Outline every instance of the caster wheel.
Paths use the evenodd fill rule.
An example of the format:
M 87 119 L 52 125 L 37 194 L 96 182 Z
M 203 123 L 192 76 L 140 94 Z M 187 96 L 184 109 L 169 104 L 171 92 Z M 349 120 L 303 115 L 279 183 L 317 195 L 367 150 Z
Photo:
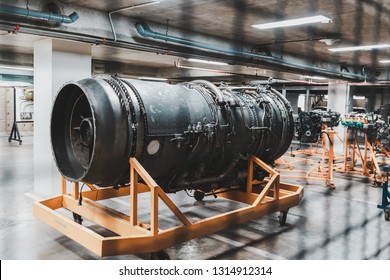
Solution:
M 203 191 L 195 190 L 194 195 L 195 200 L 200 201 L 202 201 L 204 199 L 205 195 L 205 193 Z
M 21 142 L 20 140 L 19 145 L 22 145 L 22 141 Z
M 333 190 L 337 189 L 336 188 L 335 184 L 331 182 L 326 182 L 325 186 L 328 188 L 329 188 Z
M 9 137 L 8 142 L 11 143 L 11 139 Z
M 385 211 L 384 213 L 384 217 L 386 221 L 389 221 L 390 219 L 390 211 Z
M 288 211 L 280 211 L 279 218 L 279 222 L 280 226 L 284 226 L 286 225 L 287 215 Z
M 163 250 L 160 251 L 151 253 L 150 258 L 151 256 L 151 260 L 170 260 L 170 256 Z
M 83 220 L 81 216 L 75 213 L 73 213 L 73 218 L 75 222 L 81 225 L 82 225 Z

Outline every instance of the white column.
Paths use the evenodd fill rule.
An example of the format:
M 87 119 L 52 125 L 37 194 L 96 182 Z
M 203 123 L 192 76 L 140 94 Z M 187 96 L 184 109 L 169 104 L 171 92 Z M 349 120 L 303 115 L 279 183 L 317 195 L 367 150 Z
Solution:
M 44 39 L 34 43 L 34 123 L 34 192 L 45 197 L 60 194 L 60 176 L 53 159 L 50 136 L 50 122 L 52 105 L 60 87 L 66 82 L 83 79 L 91 76 L 91 48 L 89 44 L 50 39 Z
M 290 103 L 293 109 L 293 114 L 298 114 L 298 105 L 299 93 L 293 91 L 289 91 L 286 96 L 287 99 Z M 300 108 L 303 110 L 306 108 Z
M 340 113 L 340 117 L 343 117 L 345 113 L 349 112 L 349 107 L 351 102 L 350 89 L 350 85 L 346 83 L 337 83 L 333 84 L 329 84 L 328 89 L 328 101 L 327 108 L 333 111 Z M 345 141 L 345 134 L 346 130 L 341 124 L 337 127 L 333 129 L 338 132 L 338 135 Z M 338 154 L 343 151 L 343 146 L 339 140 L 335 140 L 335 150 Z
M 307 112 L 310 112 L 311 110 L 310 95 L 310 89 L 308 86 L 306 90 L 305 103 L 305 109 L 303 109 Z

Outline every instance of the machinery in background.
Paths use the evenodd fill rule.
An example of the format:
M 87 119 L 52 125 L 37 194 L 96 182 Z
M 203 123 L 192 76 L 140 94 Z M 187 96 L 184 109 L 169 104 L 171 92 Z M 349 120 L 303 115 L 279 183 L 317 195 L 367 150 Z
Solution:
M 327 127 L 328 128 L 333 128 L 338 126 L 340 122 L 340 113 L 333 111 L 329 110 L 323 113 L 322 112 L 322 116 L 321 123 Z
M 387 124 L 383 124 L 383 126 L 378 129 L 376 133 L 376 138 L 384 149 L 388 152 L 390 152 L 390 126 L 387 122 Z
M 390 122 L 390 104 L 385 104 L 381 106 L 379 110 L 379 113 L 382 120 L 389 124 Z
M 19 97 L 21 98 L 20 107 L 20 120 L 23 121 L 33 120 L 34 110 L 34 90 L 31 88 L 27 88 L 23 90 L 23 95 Z
M 333 173 L 336 167 L 337 166 L 333 164 L 337 157 L 334 150 L 334 143 L 337 138 L 342 142 L 336 131 L 333 128 L 339 125 L 340 121 L 340 114 L 337 112 L 321 110 L 314 110 L 310 112 L 301 112 L 296 122 L 296 131 L 298 140 L 302 143 L 309 143 L 310 145 L 309 149 L 292 151 L 290 155 L 294 156 L 302 154 L 321 157 L 321 160 L 311 160 L 311 164 L 315 166 L 310 171 L 295 169 L 294 167 L 297 163 L 303 161 L 308 162 L 308 158 L 296 158 L 292 161 L 285 157 L 278 160 L 277 164 L 287 166 L 287 169 L 278 168 L 277 171 L 281 172 L 286 171 L 289 173 L 284 176 L 291 178 L 297 178 L 309 180 L 321 180 L 325 182 L 325 185 L 334 189 L 336 188 L 333 179 Z M 315 150 L 313 150 L 313 146 L 314 142 L 316 146 Z M 318 151 L 320 147 L 322 151 Z
M 389 124 L 382 120 L 381 116 L 373 113 L 363 114 L 349 113 L 351 114 L 346 114 L 341 122 L 347 129 L 346 136 L 344 162 L 343 167 L 339 169 L 340 172 L 367 176 L 374 181 L 374 185 L 380 185 L 383 181 L 383 175 L 380 167 L 380 163 L 386 163 L 386 159 L 390 158 L 389 147 L 390 138 L 389 135 Z M 364 138 L 362 147 L 358 137 L 358 133 L 362 133 Z M 386 158 L 380 162 L 380 158 Z
M 382 127 L 378 130 L 377 135 L 377 139 L 388 152 L 390 152 L 390 104 L 386 104 L 381 106 L 379 111 L 379 115 L 381 119 L 384 123 Z
M 330 128 L 337 127 L 340 122 L 340 114 L 331 110 L 327 111 L 314 110 L 310 112 L 301 112 L 298 117 L 296 121 L 296 127 L 297 139 L 302 143 L 315 143 L 321 140 L 323 128 Z
M 101 256 L 145 252 L 156 252 L 173 245 L 275 212 L 280 211 L 279 223 L 284 226 L 289 208 L 298 205 L 303 195 L 303 187 L 280 182 L 280 175 L 269 166 L 289 148 L 293 136 L 294 125 L 290 103 L 277 91 L 268 86 L 246 86 L 235 88 L 222 85 L 218 87 L 210 82 L 201 80 L 176 85 L 158 82 L 124 79 L 113 76 L 103 76 L 69 83 L 61 88 L 54 103 L 51 122 L 51 136 L 53 152 L 58 169 L 63 176 L 62 185 L 62 195 L 34 204 L 34 215 Z M 180 202 L 174 202 L 174 197 L 166 194 L 183 190 L 194 191 L 195 200 L 202 200 L 207 195 L 228 199 L 229 204 L 236 203 L 237 208 L 205 219 L 190 220 L 179 208 Z M 104 206 L 95 201 L 130 195 L 130 216 Z M 159 229 L 159 201 L 164 203 L 182 225 Z M 150 220 L 141 221 L 138 216 L 138 197 L 142 192 L 150 196 Z M 80 226 L 83 217 L 113 232 L 117 235 L 104 237 L 88 228 Z M 74 221 L 55 212 L 59 207 L 73 213 Z M 69 194 L 66 187 L 72 181 L 73 193 Z M 90 191 L 82 191 L 81 185 L 88 187 Z
M 328 111 L 316 109 L 310 112 L 301 112 L 295 122 L 295 129 L 297 138 L 300 143 L 296 151 L 291 151 L 291 155 L 294 156 L 298 154 L 315 155 L 322 156 L 323 152 L 319 149 L 321 148 L 325 149 L 325 153 L 328 153 L 326 145 L 321 145 L 323 141 L 323 136 L 328 135 L 327 131 L 333 131 L 333 128 L 338 126 L 340 122 L 340 113 L 329 110 Z M 309 149 L 301 149 L 303 143 L 309 144 Z M 339 138 L 336 132 L 336 137 L 341 141 L 340 136 Z M 315 149 L 313 149 L 313 144 L 315 144 Z
M 20 101 L 18 103 L 16 98 L 17 94 L 17 89 L 15 86 L 13 89 L 13 123 L 12 128 L 10 134 L 8 138 L 8 142 L 15 141 L 19 142 L 19 145 L 22 145 L 23 139 L 22 141 L 19 129 L 18 124 L 33 123 L 33 112 L 34 114 L 33 103 L 34 97 L 32 88 L 23 88 L 23 94 L 19 97 Z M 19 111 L 19 119 L 18 116 L 17 111 Z M 19 103 L 19 106 L 16 104 Z
M 321 114 L 318 112 L 301 112 L 298 117 L 296 121 L 296 128 L 297 138 L 300 142 L 305 143 L 316 143 L 321 137 L 321 131 L 322 127 L 321 118 Z

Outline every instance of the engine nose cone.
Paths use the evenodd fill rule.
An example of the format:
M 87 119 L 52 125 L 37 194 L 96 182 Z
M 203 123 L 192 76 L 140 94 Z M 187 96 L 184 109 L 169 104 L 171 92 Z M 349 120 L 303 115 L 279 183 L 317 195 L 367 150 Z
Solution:
M 80 139 L 82 143 L 86 146 L 90 145 L 92 143 L 93 139 L 93 126 L 91 118 L 86 118 L 82 120 L 80 126 Z

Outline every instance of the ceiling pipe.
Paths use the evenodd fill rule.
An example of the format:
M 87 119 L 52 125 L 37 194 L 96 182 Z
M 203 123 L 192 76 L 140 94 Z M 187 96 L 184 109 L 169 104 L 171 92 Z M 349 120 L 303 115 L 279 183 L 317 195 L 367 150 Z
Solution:
M 55 14 L 47 12 L 38 11 L 36 10 L 32 10 L 28 8 L 23 8 L 15 7 L 3 4 L 0 4 L 0 13 L 3 14 L 23 17 L 36 19 L 54 22 L 61 23 L 69 24 L 75 22 L 79 17 L 79 15 L 75 12 L 72 13 L 68 16 L 59 14 Z
M 222 70 L 218 70 L 214 69 L 205 68 L 181 65 L 180 62 L 176 61 L 175 60 L 174 65 L 175 67 L 179 69 L 184 69 L 193 70 L 210 72 L 215 73 L 227 75 L 245 75 L 247 74 L 235 73 Z
M 139 8 L 154 4 L 160 3 L 160 1 L 152 1 L 148 2 L 137 4 L 132 5 L 128 7 L 121 8 L 116 10 L 110 11 L 108 15 L 109 17 L 110 24 L 114 37 L 114 41 L 117 41 L 117 37 L 115 29 L 113 23 L 112 18 L 112 14 L 121 12 L 134 9 L 137 8 Z
M 146 23 L 137 23 L 136 28 L 139 34 L 144 37 L 159 40 L 161 40 L 187 46 L 189 47 L 198 48 L 215 52 L 226 55 L 230 55 L 238 57 L 243 57 L 262 61 L 275 64 L 279 66 L 281 65 L 290 68 L 294 69 L 298 69 L 307 72 L 311 72 L 333 77 L 334 78 L 345 78 L 355 80 L 359 80 L 366 81 L 367 77 L 368 76 L 351 73 L 347 73 L 343 72 L 319 67 L 300 64 L 297 64 L 280 58 L 264 55 L 248 52 L 231 49 L 224 48 L 204 43 L 164 34 L 153 31 L 150 28 Z

